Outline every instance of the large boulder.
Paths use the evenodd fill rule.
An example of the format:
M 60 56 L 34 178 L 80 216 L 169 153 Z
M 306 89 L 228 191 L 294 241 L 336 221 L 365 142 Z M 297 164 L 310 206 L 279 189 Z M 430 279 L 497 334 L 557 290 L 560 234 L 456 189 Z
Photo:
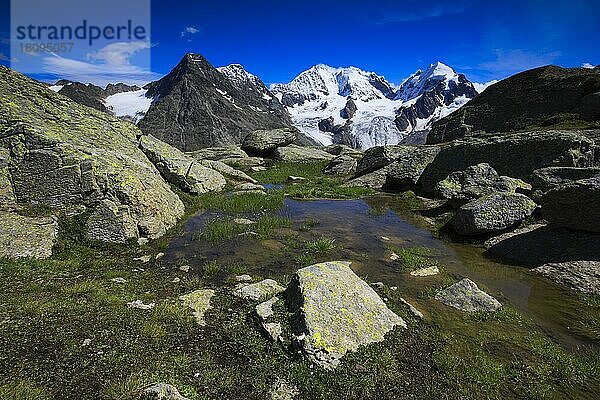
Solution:
M 257 183 L 257 181 L 242 171 L 236 169 L 220 161 L 210 160 L 199 160 L 200 164 L 205 167 L 216 171 L 225 176 L 238 181 L 248 182 L 253 183 Z
M 228 158 L 243 158 L 248 157 L 248 154 L 244 151 L 237 145 L 227 145 L 229 146 L 214 147 L 206 148 L 191 152 L 186 153 L 197 160 L 220 160 Z
M 460 281 L 440 291 L 436 294 L 435 299 L 446 305 L 465 312 L 474 312 L 481 311 L 492 312 L 498 310 L 502 305 L 494 298 L 480 289 L 474 282 L 467 278 L 465 278 Z
M 447 199 L 452 206 L 458 207 L 475 199 L 501 191 L 508 192 L 514 192 L 518 188 L 529 190 L 531 186 L 519 179 L 506 177 L 501 177 L 488 163 L 481 163 L 467 168 L 463 171 L 457 171 L 452 173 L 445 179 L 439 182 L 435 187 L 435 192 L 436 196 L 443 199 Z
M 319 162 L 328 161 L 334 158 L 334 156 L 320 149 L 313 147 L 305 147 L 294 145 L 291 145 L 277 148 L 272 154 L 272 159 L 282 162 L 291 162 L 300 163 Z
M 569 184 L 578 180 L 591 178 L 595 176 L 600 176 L 600 168 L 598 167 L 579 168 L 573 167 L 548 167 L 535 170 L 533 173 L 532 180 L 533 198 L 538 202 L 543 194 L 550 190 L 565 184 Z
M 531 215 L 537 206 L 531 199 L 524 195 L 515 193 L 499 192 L 478 199 L 464 205 L 457 209 L 452 222 L 453 227 L 456 232 L 462 235 L 479 235 L 491 233 L 500 232 L 511 227 Z
M 575 181 L 567 184 L 561 185 L 545 193 L 540 200 L 543 215 L 550 223 L 560 226 L 572 229 L 588 231 L 598 233 L 600 232 L 600 174 L 592 178 Z
M 218 172 L 214 170 L 203 166 L 192 158 L 179 150 L 155 138 L 151 135 L 145 135 L 140 138 L 140 147 L 144 153 L 157 168 L 166 180 L 187 192 L 194 194 L 200 194 L 212 191 L 220 191 L 226 184 L 225 178 Z
M 279 147 L 286 146 L 292 143 L 297 139 L 298 131 L 293 128 L 278 128 L 280 129 L 262 130 L 256 130 L 247 135 L 243 141 L 241 148 L 243 150 L 253 154 L 264 156 L 269 154 Z
M 426 167 L 432 162 L 439 151 L 439 148 L 435 146 L 397 146 L 396 159 L 389 166 L 386 182 L 386 187 L 393 189 L 400 189 L 417 185 L 422 174 Z
M 365 187 L 371 189 L 380 191 L 383 190 L 386 184 L 388 170 L 390 166 L 385 167 L 380 169 L 355 178 L 343 184 L 342 186 L 347 187 Z
M 324 170 L 324 174 L 341 175 L 349 175 L 354 174 L 356 170 L 357 162 L 356 158 L 348 155 L 340 155 L 331 160 L 326 166 Z
M 573 261 L 571 262 L 553 263 L 545 264 L 532 270 L 574 290 L 590 294 L 600 295 L 600 261 Z
M 58 231 L 58 225 L 57 220 L 53 217 L 27 217 L 7 212 L 0 212 L 0 257 L 10 258 L 12 259 L 28 257 L 40 259 L 49 258 L 52 254 L 52 250 Z
M 333 155 L 338 156 L 342 155 L 346 156 L 351 156 L 357 159 L 362 158 L 364 152 L 359 149 L 355 149 L 349 146 L 341 144 L 334 144 L 323 147 L 323 150 Z
M 534 131 L 508 134 L 500 136 L 482 136 L 462 139 L 440 146 L 440 151 L 433 161 L 426 167 L 421 177 L 422 190 L 426 193 L 434 194 L 436 184 L 444 179 L 453 172 L 464 170 L 470 166 L 482 163 L 487 163 L 496 170 L 498 174 L 530 181 L 533 173 L 536 169 L 551 166 L 586 167 L 591 166 L 593 159 L 593 141 L 584 136 L 581 131 Z
M 67 98 L 51 91 L 45 86 L 5 67 L 0 67 L 0 129 L 3 133 L 2 147 L 9 149 L 8 170 L 13 193 L 18 204 L 42 204 L 60 209 L 72 214 L 105 206 L 105 200 L 115 205 L 117 212 L 110 221 L 106 221 L 106 230 L 118 225 L 118 231 L 127 233 L 119 241 L 142 236 L 156 238 L 162 235 L 177 222 L 184 212 L 184 205 L 163 179 L 156 168 L 138 147 L 136 137 L 142 134 L 135 126 L 103 113 L 78 104 Z
M 365 151 L 363 157 L 358 162 L 356 176 L 364 175 L 382 168 L 390 164 L 398 158 L 403 151 L 403 146 L 376 146 Z
M 350 262 L 335 261 L 317 264 L 298 270 L 288 288 L 289 300 L 295 315 L 293 329 L 305 353 L 311 361 L 328 369 L 335 368 L 347 351 L 355 351 L 361 346 L 384 340 L 384 335 L 396 326 L 406 327 L 405 322 L 390 310 L 373 289 L 350 269 Z

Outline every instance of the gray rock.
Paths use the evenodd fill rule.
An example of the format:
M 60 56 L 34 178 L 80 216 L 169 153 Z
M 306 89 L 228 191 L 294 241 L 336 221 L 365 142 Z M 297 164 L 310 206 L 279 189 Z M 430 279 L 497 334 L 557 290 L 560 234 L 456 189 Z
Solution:
M 540 197 L 544 193 L 563 184 L 568 184 L 574 181 L 591 178 L 595 176 L 600 176 L 600 168 L 596 167 L 581 168 L 571 167 L 546 167 L 534 171 L 532 178 L 532 187 L 535 192 L 539 192 L 537 196 Z
M 234 295 L 241 298 L 255 301 L 260 300 L 264 298 L 274 296 L 286 290 L 275 281 L 271 279 L 266 279 L 257 283 L 249 284 L 239 284 L 234 291 Z
M 279 128 L 281 129 L 263 130 L 257 130 L 252 132 L 246 136 L 241 146 L 242 150 L 258 155 L 267 155 L 269 154 L 279 147 L 286 146 L 294 142 L 298 135 L 298 131 L 294 128 Z
M 348 99 L 345 106 L 340 112 L 340 116 L 345 119 L 351 119 L 354 115 L 358 108 L 357 107 L 355 103 L 352 99 Z
M 340 155 L 331 160 L 326 166 L 324 170 L 324 174 L 341 175 L 350 175 L 356 172 L 357 161 L 354 157 L 347 155 Z
M 600 295 L 600 261 L 574 261 L 569 262 L 545 264 L 532 270 L 532 271 L 545 276 L 574 290 L 596 295 Z
M 423 318 L 423 314 L 411 304 L 404 299 L 400 297 L 400 301 L 408 307 L 410 312 L 415 316 L 421 319 Z
M 213 307 L 210 304 L 211 299 L 215 296 L 215 291 L 210 289 L 202 289 L 191 292 L 185 295 L 180 296 L 179 298 L 183 303 L 183 305 L 192 309 L 197 322 L 201 326 L 205 326 L 204 316 L 207 311 Z
M 107 224 L 121 223 L 128 238 L 147 237 L 153 239 L 161 236 L 178 221 L 184 212 L 184 205 L 161 176 L 155 167 L 138 147 L 137 138 L 141 133 L 135 126 L 103 113 L 78 104 L 63 96 L 48 90 L 46 86 L 1 66 L 0 71 L 0 98 L 5 99 L 0 102 L 0 130 L 6 134 L 1 147 L 11 149 L 8 165 L 14 195 L 18 204 L 40 204 L 57 208 L 71 214 L 92 211 L 99 205 L 104 207 L 104 199 L 112 202 L 119 211 L 118 220 L 107 220 Z M 103 222 L 98 220 L 92 225 L 97 226 Z
M 426 167 L 432 162 L 439 151 L 438 146 L 396 146 L 396 159 L 389 165 L 386 182 L 386 187 L 393 189 L 400 189 L 417 185 L 422 174 Z
M 278 379 L 272 386 L 269 392 L 270 400 L 292 400 L 298 396 L 299 392 L 295 385 L 290 384 L 284 380 Z
M 481 163 L 467 168 L 463 171 L 457 171 L 452 173 L 446 178 L 438 183 L 435 187 L 435 193 L 437 197 L 447 199 L 453 207 L 459 207 L 473 200 L 501 191 L 514 193 L 517 188 L 521 188 L 525 190 L 532 189 L 530 185 L 518 179 L 506 177 L 500 177 L 496 171 L 487 163 Z
M 323 147 L 323 150 L 333 155 L 338 156 L 350 156 L 357 159 L 361 159 L 364 153 L 361 149 L 355 149 L 349 146 L 341 144 L 334 144 L 327 146 Z
M 39 259 L 44 259 L 52 256 L 52 249 L 58 233 L 58 225 L 57 220 L 53 217 L 26 217 L 12 213 L 6 212 L 0 212 L 0 257 L 4 257 L 14 259 L 28 257 Z
M 355 351 L 361 346 L 384 340 L 384 335 L 396 326 L 406 327 L 406 323 L 389 309 L 373 289 L 349 268 L 350 262 L 334 261 L 314 265 L 298 270 L 288 288 L 289 298 L 292 310 L 296 314 L 293 330 L 305 353 L 311 361 L 328 369 L 334 369 L 347 351 Z
M 218 161 L 223 159 L 232 158 L 243 158 L 248 157 L 248 154 L 244 151 L 237 145 L 227 145 L 229 146 L 214 147 L 210 147 L 187 153 L 189 155 L 193 158 L 197 160 L 209 160 Z
M 312 147 L 305 147 L 294 145 L 288 145 L 290 146 L 280 147 L 273 152 L 272 157 L 274 160 L 282 162 L 289 162 L 304 163 L 324 161 L 328 161 L 334 158 L 334 156 L 318 148 Z
M 261 191 L 265 188 L 261 185 L 250 183 L 244 183 L 234 186 L 233 191 Z
M 436 184 L 444 179 L 453 172 L 464 170 L 470 166 L 482 163 L 487 163 L 495 169 L 499 174 L 530 181 L 533 173 L 536 169 L 551 166 L 590 167 L 593 160 L 593 142 L 583 135 L 582 131 L 534 131 L 508 134 L 500 136 L 483 136 L 462 139 L 440 146 L 440 151 L 433 161 L 426 168 L 421 177 L 422 190 L 426 193 L 433 194 Z
M 390 164 L 400 156 L 405 149 L 401 146 L 376 146 L 365 151 L 363 157 L 358 162 L 356 174 L 357 177 L 380 169 Z
M 183 190 L 193 194 L 200 194 L 212 191 L 220 191 L 226 184 L 225 178 L 221 174 L 214 170 L 203 166 L 201 164 L 179 150 L 157 139 L 150 135 L 143 135 L 140 140 L 140 147 L 145 154 L 161 173 L 167 181 L 179 187 Z
M 281 340 L 282 334 L 282 329 L 281 324 L 277 323 L 271 323 L 263 322 L 261 326 L 271 341 L 276 342 L 280 340 Z
M 490 312 L 497 310 L 503 306 L 494 298 L 478 288 L 476 284 L 467 278 L 465 278 L 460 281 L 440 291 L 436 294 L 435 299 L 448 306 L 450 306 L 465 312 L 485 311 Z
M 257 183 L 257 181 L 245 173 L 230 166 L 220 161 L 206 160 L 201 160 L 200 163 L 204 167 L 212 169 L 220 173 L 225 176 L 235 180 L 244 182 Z
M 274 313 L 272 308 L 273 306 L 279 299 L 278 297 L 273 297 L 271 299 L 259 304 L 255 307 L 255 311 L 258 317 L 263 321 L 265 321 Z
M 455 231 L 462 235 L 478 235 L 490 233 L 499 232 L 509 228 L 531 215 L 538 205 L 526 196 L 515 193 L 508 193 L 502 192 L 486 196 L 468 203 L 457 210 L 453 219 L 452 224 Z
M 600 232 L 600 175 L 592 178 L 575 181 L 567 184 L 561 185 L 547 192 L 541 197 L 540 202 L 542 206 L 542 213 L 545 219 L 551 223 L 559 226 L 577 230 L 582 230 L 596 233 Z
M 234 278 L 236 282 L 252 282 L 252 280 L 253 280 L 251 276 L 246 274 L 242 274 L 244 275 L 236 275 Z
M 389 166 L 377 170 L 363 175 L 362 175 L 347 182 L 341 186 L 348 187 L 364 187 L 369 188 L 375 190 L 382 190 L 386 184 L 388 170 Z
M 147 387 L 142 390 L 140 394 L 140 400 L 189 400 L 181 395 L 177 388 L 169 384 L 163 383 L 153 383 Z
M 252 225 L 256 223 L 255 221 L 249 219 L 243 218 L 235 218 L 234 220 L 233 218 L 233 222 L 239 225 Z

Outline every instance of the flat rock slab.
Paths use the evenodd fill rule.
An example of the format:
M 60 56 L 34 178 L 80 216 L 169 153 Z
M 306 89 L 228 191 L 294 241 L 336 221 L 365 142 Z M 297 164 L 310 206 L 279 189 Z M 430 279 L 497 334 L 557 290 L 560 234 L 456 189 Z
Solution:
M 180 296 L 179 298 L 183 303 L 183 305 L 188 307 L 192 309 L 197 322 L 201 326 L 205 326 L 204 316 L 207 311 L 213 307 L 210 304 L 211 298 L 215 296 L 215 291 L 210 289 L 202 289 L 191 292 L 185 295 Z
M 435 299 L 446 305 L 466 312 L 487 311 L 489 312 L 498 310 L 503 305 L 494 298 L 478 288 L 475 283 L 467 278 L 465 278 L 460 281 L 437 293 Z
M 163 383 L 154 383 L 143 389 L 139 396 L 140 400 L 188 400 L 187 398 L 181 395 L 177 388 L 169 384 Z
M 273 298 L 257 305 L 255 308 L 255 311 L 259 318 L 264 321 L 268 319 L 274 313 L 272 308 L 273 306 L 279 299 L 278 297 L 273 297 Z
M 249 284 L 239 284 L 234 291 L 234 295 L 241 298 L 255 301 L 276 295 L 286 290 L 281 286 L 275 281 L 271 279 L 266 279 L 257 283 Z
M 550 263 L 533 269 L 533 271 L 549 278 L 574 290 L 586 293 L 600 295 L 600 262 L 596 261 L 572 261 L 574 262 Z
M 356 351 L 360 346 L 384 340 L 384 335 L 396 326 L 406 327 L 406 323 L 389 309 L 373 289 L 350 269 L 350 262 L 334 261 L 317 264 L 298 270 L 288 288 L 292 310 L 296 315 L 293 330 L 305 353 L 311 361 L 328 369 L 333 369 L 338 365 L 341 358 L 349 351 Z
M 49 217 L 37 217 L 39 218 L 26 217 L 12 213 L 0 212 L 0 257 L 4 257 L 14 259 L 19 258 L 30 257 L 40 259 L 49 258 L 52 254 L 52 250 L 58 231 L 58 224 L 55 218 Z
M 431 276 L 439 274 L 439 268 L 436 266 L 429 266 L 431 267 L 427 267 L 415 270 L 410 272 L 410 275 L 414 276 L 423 277 Z

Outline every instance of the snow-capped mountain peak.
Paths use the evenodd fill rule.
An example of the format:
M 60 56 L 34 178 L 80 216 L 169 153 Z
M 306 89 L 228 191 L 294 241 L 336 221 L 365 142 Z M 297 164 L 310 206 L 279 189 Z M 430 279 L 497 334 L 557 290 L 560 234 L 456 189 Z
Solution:
M 448 114 L 461 106 L 478 93 L 465 76 L 439 61 L 424 70 L 418 70 L 402 82 L 397 89 L 382 76 L 353 67 L 336 68 L 322 64 L 316 65 L 301 73 L 289 83 L 272 85 L 271 90 L 280 101 L 288 108 L 294 124 L 303 132 L 324 144 L 335 142 L 366 148 L 378 145 L 399 143 L 415 132 L 420 132 L 420 139 L 409 141 L 414 144 L 424 140 L 423 135 L 434 121 Z

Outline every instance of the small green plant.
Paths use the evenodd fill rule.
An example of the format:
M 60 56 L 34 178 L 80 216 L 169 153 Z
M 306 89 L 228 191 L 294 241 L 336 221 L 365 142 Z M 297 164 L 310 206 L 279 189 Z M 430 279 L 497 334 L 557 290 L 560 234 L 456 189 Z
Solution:
M 272 234 L 273 230 L 278 228 L 291 227 L 291 219 L 277 216 L 263 215 L 257 221 L 255 229 L 261 239 L 265 239 L 269 238 Z
M 325 255 L 330 253 L 336 248 L 335 239 L 331 238 L 322 237 L 312 241 L 308 241 L 304 243 L 304 252 L 308 254 L 317 255 Z
M 437 261 L 430 257 L 431 253 L 431 249 L 424 247 L 407 247 L 409 248 L 392 249 L 398 257 L 399 264 L 405 269 L 410 270 L 414 270 L 438 265 Z
M 315 264 L 315 259 L 313 255 L 305 253 L 298 255 L 295 260 L 299 265 L 303 267 Z
M 301 231 L 309 231 L 320 224 L 320 222 L 316 220 L 312 219 L 308 219 L 303 222 L 299 229 Z
M 218 242 L 226 240 L 232 238 L 236 232 L 236 227 L 232 221 L 228 220 L 219 219 L 215 219 L 206 223 L 202 230 L 195 235 L 195 238 L 200 238 L 207 241 L 212 242 Z
M 208 262 L 202 266 L 202 268 L 201 273 L 203 277 L 209 278 L 213 277 L 217 275 L 221 272 L 221 267 L 216 260 L 215 260 Z

